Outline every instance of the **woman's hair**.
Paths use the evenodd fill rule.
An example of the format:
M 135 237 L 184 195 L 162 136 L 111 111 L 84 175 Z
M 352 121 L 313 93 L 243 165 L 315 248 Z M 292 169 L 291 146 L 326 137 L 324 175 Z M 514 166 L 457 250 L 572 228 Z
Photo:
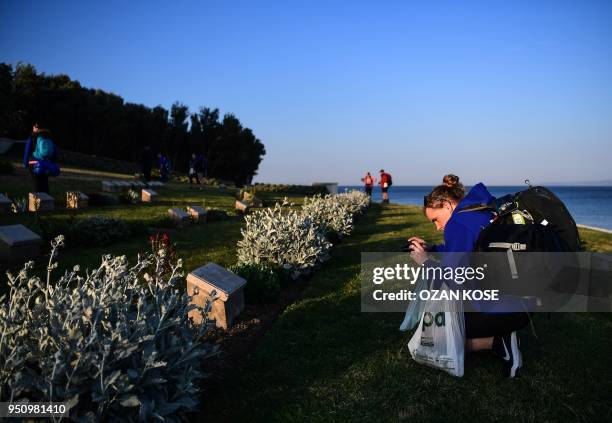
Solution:
M 453 174 L 446 174 L 442 180 L 442 184 L 435 187 L 424 199 L 424 208 L 441 208 L 445 202 L 459 202 L 465 196 L 465 190 L 463 184 L 459 181 L 459 177 Z

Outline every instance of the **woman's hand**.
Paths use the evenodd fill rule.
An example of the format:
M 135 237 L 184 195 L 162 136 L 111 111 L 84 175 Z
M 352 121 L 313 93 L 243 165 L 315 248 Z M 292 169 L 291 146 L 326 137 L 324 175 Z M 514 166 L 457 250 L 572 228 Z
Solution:
M 422 246 L 424 250 L 427 250 L 429 245 L 428 244 L 426 241 L 419 237 L 413 236 L 408 239 L 408 242 L 415 244 L 419 244 Z
M 410 255 L 413 260 L 418 264 L 421 265 L 428 259 L 428 255 L 426 250 L 427 244 L 422 238 L 416 237 L 412 237 L 407 240 L 412 243 Z
M 428 255 L 422 244 L 418 243 L 413 243 L 413 245 L 410 254 L 411 258 L 418 264 L 421 265 L 428 259 Z

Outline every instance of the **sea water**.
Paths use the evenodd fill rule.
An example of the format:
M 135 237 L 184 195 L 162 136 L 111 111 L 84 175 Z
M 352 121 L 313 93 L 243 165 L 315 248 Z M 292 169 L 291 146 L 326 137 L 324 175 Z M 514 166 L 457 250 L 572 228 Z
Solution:
M 596 227 L 612 230 L 612 187 L 606 186 L 546 186 L 562 200 L 574 218 L 576 223 Z M 423 197 L 431 191 L 431 186 L 394 186 L 389 189 L 390 202 L 395 203 L 423 206 Z M 524 190 L 527 186 L 488 186 L 489 190 L 493 196 L 498 197 Z M 375 186 L 373 192 L 373 201 L 382 201 L 380 186 Z M 358 189 L 363 190 L 363 186 L 340 186 L 337 192 L 342 192 L 346 189 Z

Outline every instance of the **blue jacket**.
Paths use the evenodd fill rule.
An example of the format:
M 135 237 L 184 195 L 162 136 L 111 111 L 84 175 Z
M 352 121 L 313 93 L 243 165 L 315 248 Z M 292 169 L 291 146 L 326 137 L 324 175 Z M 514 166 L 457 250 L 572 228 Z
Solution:
M 425 261 L 425 266 L 430 267 L 456 267 L 469 266 L 470 262 L 470 254 L 474 249 L 480 233 L 485 227 L 489 225 L 493 215 L 491 211 L 481 211 L 459 212 L 465 206 L 485 204 L 489 203 L 495 199 L 489 192 L 484 184 L 479 183 L 472 187 L 465 197 L 458 203 L 453 212 L 444 229 L 444 243 L 439 245 L 432 246 L 430 251 L 443 253 L 440 265 L 432 260 Z M 466 284 L 461 288 L 470 288 Z
M 33 158 L 32 155 L 34 153 L 38 137 L 35 134 L 34 136 L 30 135 L 27 140 L 24 152 L 23 161 L 24 167 L 29 170 L 29 161 Z M 54 143 L 53 155 L 49 159 L 50 161 L 55 162 L 57 161 L 57 149 Z
M 457 267 L 470 265 L 470 254 L 474 249 L 480 233 L 490 222 L 493 217 L 493 213 L 489 211 L 480 211 L 458 212 L 465 206 L 487 204 L 496 199 L 488 191 L 484 184 L 479 183 L 472 187 L 466 196 L 458 203 L 444 229 L 444 244 L 434 246 L 433 251 L 442 252 L 441 267 Z M 497 303 L 470 301 L 473 311 L 480 310 L 484 312 L 506 312 L 510 310 L 520 310 L 520 301 L 509 297 L 502 297 Z M 479 288 L 474 285 L 466 283 L 460 287 L 467 289 Z M 424 264 L 429 267 L 439 266 L 439 264 L 429 260 Z M 457 254 L 463 252 L 467 254 Z
M 32 136 L 30 135 L 27 140 L 26 142 L 26 146 L 24 151 L 23 162 L 25 168 L 28 169 L 29 167 L 29 162 L 34 148 L 33 147 L 34 141 Z
M 472 187 L 465 197 L 458 203 L 444 229 L 444 252 L 472 252 L 480 233 L 485 227 L 489 225 L 493 215 L 491 211 L 483 211 L 459 212 L 463 207 L 474 205 L 487 204 L 496 199 L 489 192 L 483 183 L 479 183 Z

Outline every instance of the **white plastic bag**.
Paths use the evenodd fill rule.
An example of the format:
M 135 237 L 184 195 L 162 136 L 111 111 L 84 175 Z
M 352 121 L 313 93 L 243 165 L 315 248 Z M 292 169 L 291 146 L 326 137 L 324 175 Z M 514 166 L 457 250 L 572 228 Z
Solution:
M 430 300 L 425 303 L 423 314 L 420 323 L 408 344 L 409 351 L 413 359 L 420 363 L 443 370 L 454 376 L 461 377 L 464 373 L 464 359 L 465 327 L 462 301 L 445 300 L 435 301 Z M 444 284 L 441 289 L 448 289 Z
M 399 330 L 404 332 L 412 329 L 420 322 L 424 310 L 425 302 L 419 298 L 418 293 L 423 290 L 428 288 L 428 281 L 420 277 L 415 286 L 414 292 L 415 292 L 417 296 L 415 300 L 411 301 L 410 302 L 407 308 L 403 322 L 400 326 Z

